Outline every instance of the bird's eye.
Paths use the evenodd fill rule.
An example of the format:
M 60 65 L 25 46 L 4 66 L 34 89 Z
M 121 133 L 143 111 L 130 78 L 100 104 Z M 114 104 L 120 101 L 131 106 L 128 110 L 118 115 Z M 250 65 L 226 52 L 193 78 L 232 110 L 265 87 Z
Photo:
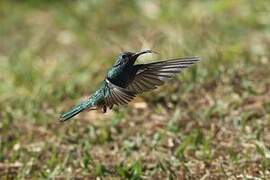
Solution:
M 127 57 L 128 56 L 124 54 L 123 56 L 122 54 L 122 59 L 126 59 Z

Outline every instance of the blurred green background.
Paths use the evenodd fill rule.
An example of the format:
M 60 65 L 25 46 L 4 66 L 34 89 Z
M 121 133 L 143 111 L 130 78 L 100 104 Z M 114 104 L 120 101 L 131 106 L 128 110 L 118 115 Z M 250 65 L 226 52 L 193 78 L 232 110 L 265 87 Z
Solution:
M 81 179 L 99 177 L 107 179 L 198 179 L 259 178 L 270 179 L 270 18 L 270 2 L 266 0 L 257 1 L 253 0 L 218 1 L 206 0 L 201 1 L 153 0 L 146 1 L 140 0 L 96 0 L 52 1 L 30 0 L 26 1 L 2 0 L 0 6 L 0 176 L 4 179 L 54 178 L 58 179 L 73 178 Z M 153 49 L 161 54 L 140 58 L 139 63 L 148 62 L 171 57 L 198 55 L 204 60 L 187 70 L 159 89 L 141 96 L 127 107 L 119 107 L 105 114 L 94 112 L 83 113 L 72 121 L 65 123 L 58 123 L 59 114 L 92 93 L 103 79 L 107 70 L 121 51 L 137 51 L 141 49 Z

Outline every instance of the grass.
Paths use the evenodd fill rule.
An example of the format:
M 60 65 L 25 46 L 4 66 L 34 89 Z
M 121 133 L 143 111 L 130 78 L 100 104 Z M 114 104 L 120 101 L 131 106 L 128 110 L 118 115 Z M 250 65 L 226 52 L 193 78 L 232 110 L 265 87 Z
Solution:
M 0 120 L 0 179 L 61 179 L 72 178 L 128 179 L 266 179 L 270 179 L 270 77 L 269 65 L 270 57 L 270 5 L 268 1 L 173 1 L 124 1 L 120 0 L 106 1 L 38 1 L 30 0 L 25 2 L 13 1 L 0 1 L 0 8 Z M 137 51 L 143 48 L 150 48 L 161 54 L 141 57 L 140 62 L 147 62 L 170 57 L 194 55 L 202 56 L 203 61 L 180 75 L 162 87 L 139 97 L 127 107 L 120 107 L 103 114 L 95 111 L 83 113 L 72 121 L 65 123 L 58 123 L 59 114 L 83 98 L 91 94 L 103 79 L 106 72 L 120 52 L 127 50 Z

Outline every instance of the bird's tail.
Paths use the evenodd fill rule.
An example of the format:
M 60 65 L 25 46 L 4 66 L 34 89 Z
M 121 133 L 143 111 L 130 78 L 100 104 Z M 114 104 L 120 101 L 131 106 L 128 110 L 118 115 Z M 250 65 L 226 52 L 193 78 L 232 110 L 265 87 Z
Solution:
M 86 102 L 82 102 L 81 104 L 75 106 L 68 111 L 63 113 L 63 114 L 60 115 L 60 119 L 58 119 L 62 122 L 66 121 L 78 114 L 89 107 L 88 104 L 87 100 Z

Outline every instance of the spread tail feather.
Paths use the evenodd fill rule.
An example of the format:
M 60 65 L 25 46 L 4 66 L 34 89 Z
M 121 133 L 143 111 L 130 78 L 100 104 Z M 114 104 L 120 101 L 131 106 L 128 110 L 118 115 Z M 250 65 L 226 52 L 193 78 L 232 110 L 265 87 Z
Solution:
M 63 122 L 70 119 L 71 118 L 75 116 L 87 108 L 88 108 L 87 103 L 88 102 L 82 102 L 82 103 L 74 107 L 70 110 L 66 112 L 65 112 L 62 114 L 61 115 L 59 120 L 62 122 Z

